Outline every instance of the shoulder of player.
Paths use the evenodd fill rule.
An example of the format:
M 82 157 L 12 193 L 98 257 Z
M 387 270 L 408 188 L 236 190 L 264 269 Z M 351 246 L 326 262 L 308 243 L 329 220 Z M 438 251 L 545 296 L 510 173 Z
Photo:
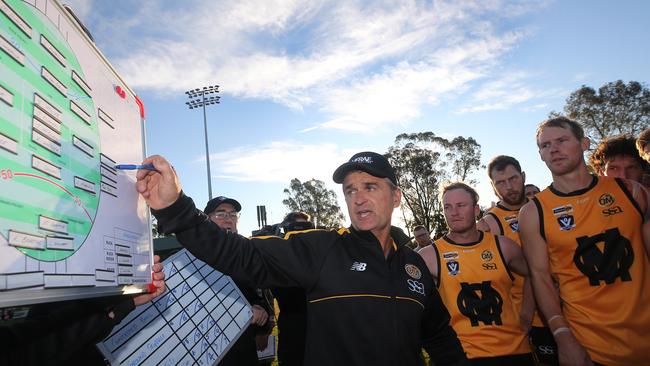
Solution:
M 426 260 L 429 259 L 435 259 L 435 258 L 437 254 L 433 245 L 428 245 L 427 246 L 423 248 L 416 253 L 417 254 Z
M 529 201 L 522 206 L 519 212 L 518 221 L 521 229 L 521 225 L 528 226 L 538 224 L 539 220 L 539 214 L 537 205 L 535 199 Z
M 500 233 L 501 230 L 497 221 L 497 219 L 495 215 L 491 210 L 484 215 L 481 219 L 489 228 L 491 232 L 496 233 Z
M 632 205 L 633 205 L 641 216 L 647 221 L 650 216 L 650 194 L 648 189 L 638 182 L 631 180 L 622 178 L 600 177 L 598 180 L 614 182 L 623 192 Z
M 419 255 L 429 271 L 433 276 L 437 278 L 437 273 L 438 261 L 436 248 L 432 245 L 428 245 L 416 253 L 416 255 Z

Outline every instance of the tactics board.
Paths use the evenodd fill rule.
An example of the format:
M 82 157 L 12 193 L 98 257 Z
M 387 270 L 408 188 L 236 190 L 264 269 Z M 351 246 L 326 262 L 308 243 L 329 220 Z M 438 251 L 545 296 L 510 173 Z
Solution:
M 152 259 L 151 222 L 147 205 L 134 189 L 135 173 L 114 170 L 116 163 L 139 163 L 144 157 L 144 110 L 141 102 L 125 84 L 72 15 L 55 0 L 0 0 L 0 307 L 118 293 L 123 291 L 140 292 L 150 280 Z
M 125 318 L 98 347 L 113 365 L 214 365 L 221 360 L 233 343 L 250 324 L 252 313 L 250 305 L 230 278 L 199 260 L 184 249 L 164 261 L 164 270 L 166 277 L 167 292 L 153 302 L 139 307 Z

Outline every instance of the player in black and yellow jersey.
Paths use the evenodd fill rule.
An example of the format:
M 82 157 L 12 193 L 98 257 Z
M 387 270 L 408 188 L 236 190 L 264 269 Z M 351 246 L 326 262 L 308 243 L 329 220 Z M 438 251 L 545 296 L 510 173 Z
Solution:
M 650 364 L 650 262 L 648 258 L 650 243 L 650 228 L 648 194 L 642 186 L 636 182 L 610 177 L 597 177 L 590 174 L 586 166 L 583 155 L 589 144 L 580 124 L 563 117 L 546 120 L 538 128 L 536 137 L 540 155 L 553 175 L 553 183 L 520 210 L 520 233 L 531 273 L 532 282 L 538 306 L 546 318 L 558 345 L 560 364 L 565 365 L 578 365 L 637 366 Z M 554 281 L 559 287 L 559 291 L 555 289 Z
M 442 198 L 445 218 L 449 231 L 447 235 L 435 241 L 434 245 L 425 247 L 418 253 L 422 256 L 437 284 L 441 296 L 451 315 L 451 324 L 458 335 L 472 365 L 487 365 L 512 366 L 533 365 L 533 358 L 526 338 L 526 334 L 519 321 L 519 316 L 511 299 L 511 292 L 514 278 L 510 270 L 526 276 L 528 271 L 521 249 L 516 243 L 506 237 L 491 235 L 478 230 L 476 226 L 476 216 L 479 212 L 478 195 L 475 190 L 463 183 L 454 183 L 444 188 Z
M 529 201 L 525 194 L 525 175 L 519 162 L 511 156 L 500 155 L 495 157 L 488 163 L 487 170 L 494 191 L 499 199 L 498 203 L 487 212 L 479 222 L 479 229 L 485 229 L 495 235 L 502 235 L 511 239 L 521 247 L 518 219 L 520 208 Z M 535 304 L 530 283 L 522 277 L 515 274 L 515 283 L 511 292 L 513 301 L 519 313 L 519 317 L 523 328 L 528 330 L 529 338 L 533 351 L 538 362 L 544 365 L 558 365 L 557 352 L 557 347 L 549 330 L 535 310 Z

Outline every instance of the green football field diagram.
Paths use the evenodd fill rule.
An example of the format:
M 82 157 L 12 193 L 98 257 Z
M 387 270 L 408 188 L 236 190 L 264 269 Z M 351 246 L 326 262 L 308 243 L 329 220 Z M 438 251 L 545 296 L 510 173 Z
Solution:
M 98 209 L 100 190 L 100 142 L 96 111 L 84 73 L 75 55 L 50 19 L 34 7 L 22 1 L 0 0 L 0 233 L 8 243 L 28 256 L 41 261 L 58 261 L 69 257 L 82 246 L 91 230 Z

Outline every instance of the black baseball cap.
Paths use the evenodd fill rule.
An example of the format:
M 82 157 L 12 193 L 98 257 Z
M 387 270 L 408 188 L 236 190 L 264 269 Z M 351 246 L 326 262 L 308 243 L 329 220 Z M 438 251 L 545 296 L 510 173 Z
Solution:
M 219 196 L 209 200 L 203 212 L 206 214 L 210 214 L 220 205 L 226 203 L 233 205 L 237 213 L 241 211 L 241 204 L 234 199 L 223 196 Z
M 333 175 L 333 179 L 335 183 L 343 183 L 344 178 L 352 171 L 363 171 L 378 178 L 388 178 L 393 184 L 397 186 L 397 181 L 394 170 L 390 163 L 383 155 L 373 152 L 361 152 L 352 156 L 349 161 L 343 164 L 336 169 Z

